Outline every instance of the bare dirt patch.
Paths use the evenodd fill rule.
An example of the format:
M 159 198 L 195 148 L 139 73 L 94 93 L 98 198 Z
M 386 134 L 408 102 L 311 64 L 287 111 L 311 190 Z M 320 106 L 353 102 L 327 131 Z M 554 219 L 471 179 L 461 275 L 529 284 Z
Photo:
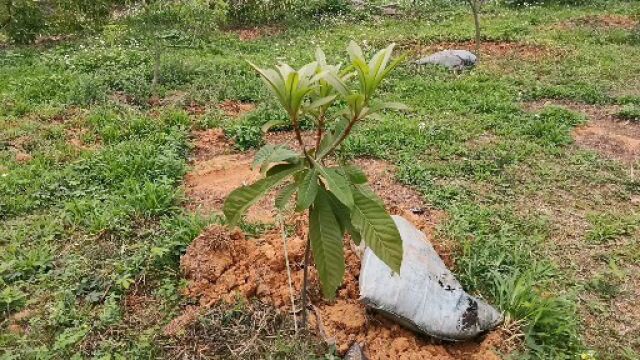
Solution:
M 560 28 L 564 28 L 587 27 L 597 29 L 615 29 L 632 30 L 639 25 L 638 20 L 632 17 L 628 16 L 613 14 L 602 14 L 600 15 L 590 15 L 562 22 L 556 25 Z
M 238 153 L 234 151 L 232 142 L 225 137 L 224 132 L 220 129 L 210 129 L 202 131 L 194 131 L 192 134 L 194 145 L 192 163 L 193 169 L 185 178 L 185 191 L 188 198 L 187 209 L 205 214 L 209 214 L 221 211 L 226 197 L 235 189 L 243 185 L 249 185 L 260 178 L 259 172 L 251 169 L 253 153 Z M 246 219 L 251 222 L 273 223 L 275 209 L 271 206 L 272 198 L 267 197 L 249 209 Z
M 282 33 L 282 29 L 278 27 L 270 26 L 265 27 L 259 27 L 240 29 L 233 30 L 232 32 L 238 35 L 239 39 L 242 41 L 251 41 L 259 39 L 264 37 L 275 36 Z
M 527 111 L 538 111 L 548 105 L 560 105 L 581 113 L 588 117 L 589 121 L 588 123 L 575 129 L 573 134 L 577 144 L 583 147 L 593 149 L 609 157 L 632 163 L 640 159 L 640 125 L 632 122 L 619 120 L 616 115 L 621 107 L 615 105 L 605 106 L 591 105 L 567 101 L 539 101 L 537 102 L 528 103 L 524 106 Z
M 255 109 L 256 105 L 252 103 L 245 103 L 234 100 L 226 100 L 216 106 L 216 107 L 224 112 L 226 116 L 230 117 L 235 118 L 239 117 Z
M 505 58 L 535 61 L 551 57 L 562 57 L 568 55 L 568 50 L 544 45 L 518 42 L 508 42 L 486 41 L 481 43 L 480 50 L 480 56 L 488 58 Z M 412 43 L 408 44 L 402 44 L 400 48 L 420 56 L 426 56 L 439 51 L 452 49 L 467 50 L 475 52 L 475 41 L 466 41 L 464 42 L 441 42 L 433 44 Z

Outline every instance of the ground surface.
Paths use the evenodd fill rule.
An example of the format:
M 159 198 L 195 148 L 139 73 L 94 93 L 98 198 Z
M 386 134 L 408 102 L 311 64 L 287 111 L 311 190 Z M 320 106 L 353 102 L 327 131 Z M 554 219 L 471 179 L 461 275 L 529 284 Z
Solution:
M 239 59 L 246 58 L 264 67 L 282 59 L 296 65 L 309 61 L 316 46 L 322 46 L 330 58 L 345 62 L 345 44 L 352 38 L 370 50 L 395 42 L 412 57 L 449 47 L 471 48 L 472 24 L 464 7 L 445 6 L 425 11 L 421 19 L 371 17 L 358 20 L 317 19 L 303 28 L 296 26 L 204 33 L 177 25 L 163 56 L 160 87 L 150 89 L 153 55 L 147 31 L 136 18 L 121 18 L 97 34 L 61 38 L 31 47 L 3 47 L 0 58 L 0 358 L 324 358 L 333 352 L 312 335 L 293 335 L 290 316 L 277 311 L 282 305 L 234 297 L 229 305 L 212 304 L 182 324 L 171 322 L 200 307 L 206 296 L 193 293 L 193 274 L 179 258 L 225 221 L 216 213 L 227 190 L 258 176 L 247 168 L 254 148 L 261 143 L 260 125 L 284 116 L 251 69 Z M 605 5 L 511 9 L 488 5 L 483 16 L 485 44 L 481 48 L 481 63 L 473 70 L 457 74 L 434 68 L 400 67 L 382 90 L 386 98 L 405 102 L 414 109 L 410 114 L 386 113 L 380 119 L 360 126 L 341 151 L 369 170 L 375 186 L 393 212 L 411 213 L 426 230 L 468 291 L 481 295 L 504 311 L 508 319 L 491 351 L 512 358 L 571 358 L 577 355 L 607 359 L 638 359 L 640 351 L 640 125 L 636 114 L 640 113 L 640 4 L 632 1 L 608 1 Z M 251 241 L 277 235 L 267 200 L 251 211 L 240 236 Z M 439 344 L 425 344 L 444 351 L 430 355 L 470 357 L 477 349 L 444 348 Z M 270 133 L 265 141 L 287 141 L 287 132 Z M 337 314 L 354 311 L 348 301 L 335 305 Z M 366 337 L 357 323 L 352 335 Z M 167 331 L 168 323 L 184 331 Z M 406 346 L 396 338 L 394 348 Z

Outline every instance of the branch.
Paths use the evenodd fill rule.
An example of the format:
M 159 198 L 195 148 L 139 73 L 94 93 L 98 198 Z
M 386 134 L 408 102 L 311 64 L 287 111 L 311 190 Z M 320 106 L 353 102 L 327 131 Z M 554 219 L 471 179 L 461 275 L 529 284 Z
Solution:
M 305 145 L 302 138 L 299 123 L 297 118 L 297 114 L 291 116 L 292 122 L 297 140 L 302 149 L 304 154 L 306 158 L 309 158 Z
M 320 146 L 321 140 L 323 135 L 324 125 L 324 112 L 321 111 L 318 117 L 318 128 L 316 134 L 316 142 L 315 146 L 316 152 L 317 152 Z
M 320 160 L 328 155 L 334 151 L 346 138 L 350 133 L 353 127 L 358 120 L 359 120 L 357 116 L 355 116 L 349 123 L 340 137 L 332 146 Z

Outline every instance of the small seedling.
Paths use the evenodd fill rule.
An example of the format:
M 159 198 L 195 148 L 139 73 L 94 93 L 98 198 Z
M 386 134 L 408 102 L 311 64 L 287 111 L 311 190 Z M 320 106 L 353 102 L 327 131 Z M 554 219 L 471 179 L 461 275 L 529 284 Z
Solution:
M 287 113 L 297 141 L 302 149 L 300 153 L 282 145 L 266 145 L 256 153 L 253 165 L 260 168 L 265 177 L 251 185 L 238 188 L 229 195 L 224 204 L 224 213 L 229 224 L 234 225 L 240 220 L 244 212 L 271 189 L 286 182 L 275 202 L 276 207 L 282 212 L 295 194 L 295 212 L 308 211 L 309 229 L 305 253 L 302 298 L 302 323 L 306 324 L 308 268 L 312 251 L 324 297 L 334 299 L 337 288 L 341 285 L 345 270 L 343 239 L 347 233 L 357 245 L 362 241 L 395 272 L 399 274 L 402 258 L 402 242 L 394 222 L 386 211 L 382 202 L 367 184 L 367 178 L 361 170 L 342 161 L 328 161 L 349 135 L 356 124 L 364 121 L 385 109 L 407 109 L 402 104 L 375 101 L 376 90 L 391 71 L 400 64 L 401 58 L 391 60 L 394 44 L 379 51 L 367 62 L 361 49 L 354 41 L 347 48 L 352 65 L 342 71 L 340 65 L 328 65 L 321 49 L 316 50 L 316 60 L 296 70 L 283 63 L 272 69 L 262 69 L 252 64 Z M 303 116 L 311 116 L 316 124 L 314 148 L 307 148 L 302 139 L 300 121 Z M 345 104 L 337 120 L 327 117 L 332 107 L 338 107 Z M 358 79 L 353 87 L 350 80 L 353 76 Z

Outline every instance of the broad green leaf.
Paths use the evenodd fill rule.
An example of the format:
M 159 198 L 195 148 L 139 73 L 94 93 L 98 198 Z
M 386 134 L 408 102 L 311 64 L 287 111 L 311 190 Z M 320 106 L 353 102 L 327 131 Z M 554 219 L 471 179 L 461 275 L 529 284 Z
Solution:
M 290 199 L 297 188 L 297 184 L 291 183 L 285 186 L 278 194 L 275 199 L 275 206 L 277 210 L 281 211 L 281 212 L 285 210 Z
M 229 194 L 224 203 L 223 212 L 230 226 L 235 226 L 247 209 L 256 202 L 272 188 L 289 176 L 300 170 L 299 166 L 287 164 L 288 165 L 278 165 L 270 169 L 271 174 L 264 178 L 250 185 L 240 187 Z
M 362 50 L 358 44 L 355 41 L 351 40 L 347 48 L 347 51 L 352 61 L 356 60 L 360 60 L 364 61 L 364 56 Z
M 321 188 L 318 192 L 310 212 L 309 221 L 309 236 L 314 258 L 316 268 L 319 276 L 323 294 L 327 299 L 334 299 L 337 288 L 341 285 L 345 271 L 345 264 L 343 244 L 343 234 L 337 221 L 330 205 L 327 192 Z
M 269 144 L 262 147 L 256 154 L 252 166 L 253 170 L 260 165 L 260 171 L 264 174 L 271 164 L 280 162 L 297 163 L 299 160 L 299 154 L 283 145 L 273 145 Z
M 353 197 L 349 183 L 345 177 L 334 169 L 325 168 L 316 162 L 313 163 L 314 167 L 320 175 L 328 191 L 337 197 L 336 198 L 348 208 L 353 207 Z
M 286 122 L 282 120 L 268 120 L 263 126 L 262 124 L 261 130 L 263 133 L 267 133 L 271 129 L 274 127 L 284 125 L 286 124 Z
M 332 96 L 328 96 L 320 98 L 314 101 L 305 108 L 309 109 L 314 109 L 330 104 L 335 100 L 336 96 L 337 95 L 330 95 Z
M 286 162 L 292 164 L 299 162 L 300 155 L 292 150 L 284 146 L 280 145 L 275 147 L 272 152 L 268 154 L 261 164 L 260 172 L 264 173 L 268 170 L 270 165 L 275 163 Z
M 368 184 L 357 184 L 359 185 L 355 185 L 356 189 L 360 191 L 361 193 L 379 204 L 384 208 L 385 206 L 383 201 L 382 200 L 373 190 Z
M 278 146 L 271 144 L 267 144 L 261 148 L 257 151 L 254 157 L 254 160 L 252 164 L 252 169 L 255 169 L 261 165 L 276 148 Z
M 286 108 L 287 101 L 285 97 L 284 78 L 276 71 L 272 69 L 262 69 L 258 67 L 251 62 L 247 61 L 261 76 L 262 79 L 269 88 L 276 96 L 282 105 Z
M 380 203 L 371 199 L 362 193 L 358 188 L 353 191 L 354 205 L 352 212 L 352 222 L 355 227 L 360 233 L 367 246 L 386 264 L 395 272 L 399 273 L 402 260 L 402 241 L 397 228 L 393 220 Z
M 326 57 L 324 52 L 323 51 L 320 47 L 317 47 L 315 53 L 315 58 L 318 65 L 322 67 L 323 66 L 327 65 L 326 61 Z
M 359 245 L 361 241 L 361 237 L 358 231 L 351 222 L 351 214 L 350 210 L 346 207 L 338 200 L 333 195 L 329 193 L 329 198 L 331 206 L 338 221 L 343 235 L 345 232 L 350 234 L 352 239 L 356 245 Z
M 337 92 L 344 96 L 346 96 L 350 94 L 350 90 L 341 78 L 335 74 L 331 72 L 326 72 L 323 77 L 323 80 L 330 84 Z
M 363 184 L 367 182 L 367 177 L 365 173 L 360 169 L 353 165 L 350 164 L 346 165 L 340 166 L 340 170 L 345 174 L 351 183 L 355 185 L 359 184 Z
M 319 188 L 318 181 L 317 169 L 313 168 L 308 170 L 304 171 L 304 176 L 300 177 L 300 180 L 298 184 L 298 195 L 296 205 L 296 211 L 300 212 L 305 210 L 309 208 L 314 201 L 316 197 Z

